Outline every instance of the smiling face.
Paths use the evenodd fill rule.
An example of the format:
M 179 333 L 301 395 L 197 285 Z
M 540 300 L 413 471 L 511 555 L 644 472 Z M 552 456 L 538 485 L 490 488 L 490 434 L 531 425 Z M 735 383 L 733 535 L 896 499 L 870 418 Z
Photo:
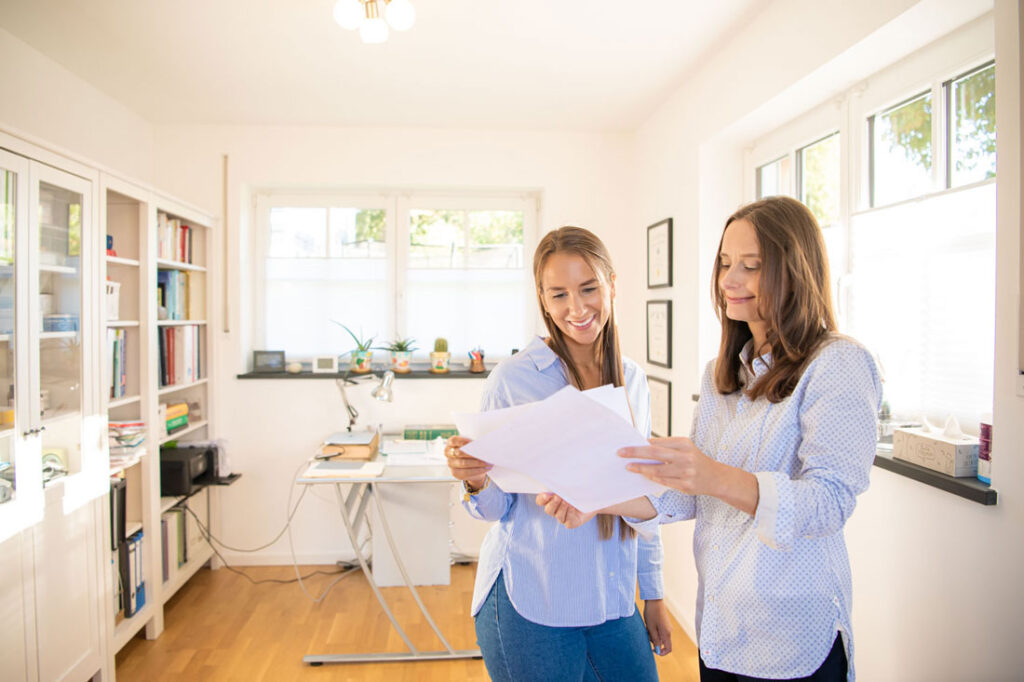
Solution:
M 614 295 L 614 275 L 607 281 L 603 280 L 581 255 L 569 252 L 557 252 L 550 255 L 543 267 L 541 281 L 543 307 L 554 323 L 565 336 L 566 343 L 575 351 L 590 351 L 598 339 L 611 314 Z
M 728 226 L 723 236 L 718 261 L 718 286 L 726 304 L 725 313 L 728 318 L 736 321 L 745 322 L 749 325 L 756 341 L 763 344 L 765 323 L 761 313 L 759 291 L 762 267 L 760 247 L 753 224 L 741 218 L 733 222 Z

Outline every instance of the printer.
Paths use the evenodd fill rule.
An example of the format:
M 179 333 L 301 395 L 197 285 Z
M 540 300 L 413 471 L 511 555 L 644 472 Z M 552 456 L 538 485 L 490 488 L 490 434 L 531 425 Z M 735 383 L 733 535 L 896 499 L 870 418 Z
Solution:
M 177 447 L 161 447 L 160 452 L 160 482 L 161 496 L 179 496 L 192 494 L 213 481 L 213 469 L 216 456 L 215 447 L 205 445 L 201 446 L 182 445 Z

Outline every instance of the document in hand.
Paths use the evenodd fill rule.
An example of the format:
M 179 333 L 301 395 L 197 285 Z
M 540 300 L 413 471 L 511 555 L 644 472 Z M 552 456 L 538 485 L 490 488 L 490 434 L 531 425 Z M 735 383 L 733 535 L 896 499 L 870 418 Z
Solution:
M 589 512 L 644 495 L 662 493 L 663 487 L 625 469 L 627 461 L 616 455 L 620 447 L 648 445 L 647 441 L 632 426 L 624 387 L 609 386 L 582 393 L 573 387 L 566 387 L 543 401 L 490 412 L 454 415 L 460 432 L 474 440 L 462 448 L 466 453 L 495 465 L 490 474 L 495 483 L 507 492 L 554 492 L 582 511 Z

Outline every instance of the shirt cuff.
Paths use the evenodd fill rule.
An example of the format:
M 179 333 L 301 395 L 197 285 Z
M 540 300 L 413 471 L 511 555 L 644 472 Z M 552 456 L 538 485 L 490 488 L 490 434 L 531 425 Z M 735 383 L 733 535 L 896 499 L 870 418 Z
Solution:
M 758 538 L 766 545 L 773 549 L 779 549 L 778 536 L 780 508 L 780 498 L 774 472 L 758 472 L 754 474 L 758 482 L 758 504 L 754 518 L 754 524 Z
M 661 571 L 653 571 L 648 573 L 638 573 L 638 585 L 640 598 L 645 601 L 664 598 L 664 589 Z

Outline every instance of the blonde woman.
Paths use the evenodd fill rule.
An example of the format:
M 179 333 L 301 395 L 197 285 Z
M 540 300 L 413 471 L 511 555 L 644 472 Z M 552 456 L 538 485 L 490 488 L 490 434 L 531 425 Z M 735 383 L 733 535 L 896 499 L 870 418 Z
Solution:
M 476 518 L 497 522 L 488 533 L 481 548 L 472 607 L 479 644 L 490 676 L 495 680 L 657 680 L 651 645 L 664 655 L 671 650 L 669 619 L 662 602 L 660 537 L 639 541 L 636 532 L 614 515 L 603 515 L 570 533 L 537 506 L 533 495 L 507 493 L 487 478 L 488 465 L 461 452 L 466 438 L 452 437 L 446 450 L 451 473 L 465 483 L 465 508 Z M 482 410 L 495 409 L 544 399 L 569 384 L 583 390 L 607 384 L 626 387 L 637 429 L 650 436 L 650 398 L 645 375 L 635 363 L 621 356 L 614 314 L 615 275 L 606 247 L 595 235 L 579 227 L 564 227 L 547 234 L 536 248 L 533 265 L 538 301 L 548 333 L 493 369 L 483 392 Z M 634 607 L 638 579 L 647 627 Z

